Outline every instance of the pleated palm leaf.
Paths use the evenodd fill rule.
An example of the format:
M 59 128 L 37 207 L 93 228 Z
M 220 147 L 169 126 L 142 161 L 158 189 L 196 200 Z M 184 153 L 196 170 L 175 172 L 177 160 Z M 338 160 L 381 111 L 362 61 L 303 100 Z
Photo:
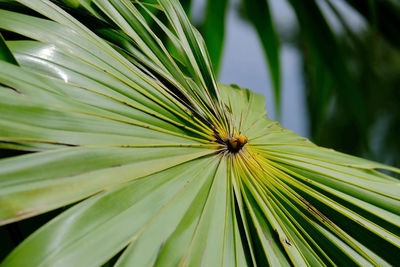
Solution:
M 399 173 L 398 169 L 319 147 L 267 118 L 263 97 L 236 86 L 221 85 L 216 82 L 206 48 L 200 34 L 193 28 L 177 0 L 139 1 L 117 0 L 85 0 L 75 1 L 21 0 L 7 1 L 9 7 L 0 11 L 0 28 L 7 33 L 15 32 L 14 39 L 2 43 L 2 60 L 0 64 L 0 147 L 34 152 L 0 160 L 0 223 L 4 225 L 66 206 L 66 210 L 33 233 L 6 257 L 1 266 L 99 266 L 117 257 L 116 266 L 248 266 L 309 265 L 313 266 L 338 265 L 396 265 L 400 244 L 400 188 L 398 180 L 377 170 Z M 149 18 L 168 39 L 163 43 L 148 25 Z M 154 8 L 164 13 L 166 24 L 151 14 Z

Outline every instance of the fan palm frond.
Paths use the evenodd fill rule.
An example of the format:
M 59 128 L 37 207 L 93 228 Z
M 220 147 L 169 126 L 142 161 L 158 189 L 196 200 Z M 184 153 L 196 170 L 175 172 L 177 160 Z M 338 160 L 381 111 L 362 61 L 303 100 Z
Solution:
M 338 265 L 393 265 L 400 246 L 400 182 L 379 170 L 400 173 L 399 169 L 319 147 L 267 118 L 263 97 L 234 85 L 223 85 L 216 82 L 206 47 L 201 36 L 191 24 L 177 0 L 142 1 L 114 0 L 73 1 L 75 8 L 46 0 L 19 0 L 25 9 L 0 10 L 0 28 L 6 33 L 13 32 L 25 38 L 3 42 L 1 50 L 9 54 L 0 60 L 0 147 L 34 152 L 0 160 L 0 223 L 4 225 L 69 205 L 68 209 L 47 223 L 26 239 L 6 257 L 2 266 L 99 266 L 117 256 L 116 266 L 190 266 Z M 162 42 L 143 16 L 144 11 L 169 39 Z M 164 23 L 151 13 L 150 6 L 163 13 L 168 23 Z

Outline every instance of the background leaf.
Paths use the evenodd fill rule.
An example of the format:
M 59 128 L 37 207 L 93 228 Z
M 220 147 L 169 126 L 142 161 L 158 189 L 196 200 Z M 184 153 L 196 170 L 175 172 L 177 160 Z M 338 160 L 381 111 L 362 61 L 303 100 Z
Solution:
M 243 3 L 248 20 L 252 23 L 256 30 L 260 39 L 269 67 L 271 78 L 273 84 L 274 92 L 275 108 L 279 118 L 281 99 L 281 75 L 280 52 L 280 43 L 271 14 L 269 4 L 267 0 L 245 0 Z
M 204 37 L 213 67 L 213 69 L 217 74 L 220 68 L 223 53 L 225 32 L 226 22 L 226 17 L 228 8 L 229 0 L 208 0 L 207 3 L 204 19 L 202 27 L 202 33 Z

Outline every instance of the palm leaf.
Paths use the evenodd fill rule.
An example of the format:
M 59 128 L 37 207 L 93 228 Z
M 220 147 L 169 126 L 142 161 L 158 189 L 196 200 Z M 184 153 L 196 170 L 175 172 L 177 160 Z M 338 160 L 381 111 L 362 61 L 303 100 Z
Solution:
M 367 123 L 365 101 L 364 103 L 361 88 L 358 87 L 351 75 L 343 54 L 342 48 L 339 44 L 336 36 L 330 28 L 328 23 L 324 17 L 316 1 L 308 0 L 302 4 L 297 1 L 291 0 L 290 2 L 297 16 L 300 26 L 306 52 L 305 57 L 313 78 L 317 81 L 312 81 L 309 104 L 316 123 L 314 132 L 317 132 L 326 120 L 329 105 L 332 100 L 332 91 L 336 90 L 338 96 L 344 104 L 347 113 L 353 117 L 358 129 L 365 131 Z
M 204 20 L 202 27 L 202 31 L 208 50 L 210 54 L 210 58 L 214 69 L 217 73 L 220 68 L 223 51 L 224 42 L 225 30 L 226 17 L 228 8 L 229 0 L 208 0 Z
M 17 1 L 36 11 L 29 14 L 0 9 L 0 29 L 30 38 L 6 42 L 19 65 L 0 60 L 0 147 L 35 152 L 0 160 L 0 223 L 4 225 L 69 205 L 68 209 L 47 223 L 26 239 L 6 257 L 2 266 L 95 266 L 105 264 L 115 257 L 117 266 L 153 266 L 202 265 L 206 266 L 285 265 L 393 265 L 400 246 L 400 214 L 399 181 L 378 170 L 400 173 L 399 169 L 319 147 L 267 118 L 264 99 L 248 90 L 216 83 L 207 50 L 199 33 L 194 29 L 177 1 L 161 0 L 152 5 L 166 16 L 168 24 L 147 13 L 162 30 L 169 40 L 161 41 L 142 16 L 147 10 L 145 3 L 113 0 L 76 1 L 68 13 L 58 5 L 46 0 Z M 88 25 L 76 19 L 83 13 L 90 18 Z M 101 30 L 92 21 L 108 26 Z
M 346 2 L 354 8 L 368 20 L 369 24 L 370 23 L 390 41 L 396 46 L 399 47 L 400 45 L 400 39 L 397 33 L 397 29 L 396 25 L 400 24 L 400 18 L 399 14 L 400 10 L 400 5 L 398 1 L 391 0 L 377 1 L 346 0 Z
M 279 117 L 281 105 L 281 78 L 280 49 L 280 42 L 275 29 L 268 1 L 266 0 L 249 0 L 243 2 L 248 20 L 252 23 L 256 30 L 261 43 L 263 47 L 268 64 L 274 91 L 275 108 Z

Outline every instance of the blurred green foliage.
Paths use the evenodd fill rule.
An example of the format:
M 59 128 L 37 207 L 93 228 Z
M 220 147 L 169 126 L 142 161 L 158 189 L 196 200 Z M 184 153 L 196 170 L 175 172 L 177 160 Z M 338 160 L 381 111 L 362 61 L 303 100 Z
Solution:
M 275 102 L 279 114 L 280 104 L 280 80 L 286 78 L 281 76 L 279 57 L 281 43 L 288 41 L 297 45 L 302 54 L 307 98 L 307 105 L 309 113 L 311 139 L 318 144 L 356 155 L 365 157 L 396 166 L 400 166 L 400 37 L 399 33 L 400 23 L 400 2 L 391 0 L 343 0 L 342 2 L 364 19 L 367 24 L 365 29 L 355 31 L 334 3 L 338 1 L 326 0 L 322 1 L 310 0 L 299 1 L 293 0 L 286 1 L 297 16 L 297 28 L 289 32 L 278 29 L 270 11 L 271 0 L 242 0 L 238 8 L 243 18 L 254 26 L 264 50 L 274 88 Z M 339 33 L 333 30 L 326 15 L 320 7 L 323 3 L 339 22 L 344 30 Z M 221 14 L 221 18 L 226 16 L 219 8 L 211 9 L 211 5 L 218 7 L 223 0 L 208 1 L 204 25 L 209 24 L 210 12 Z M 221 58 L 222 50 L 205 38 L 212 57 Z M 218 33 L 223 34 L 221 23 L 215 26 Z M 198 25 L 199 30 L 204 31 L 202 25 Z M 218 69 L 219 64 L 213 66 Z
M 341 41 L 347 55 L 346 60 L 350 68 L 351 77 L 356 81 L 356 85 L 360 88 L 360 96 L 366 107 L 365 112 L 367 119 L 366 131 L 362 131 L 354 125 L 353 118 L 346 113 L 341 100 L 334 92 L 330 98 L 330 106 L 325 119 L 320 122 L 310 113 L 312 120 L 312 136 L 318 144 L 334 147 L 346 152 L 359 155 L 390 164 L 400 166 L 400 110 L 399 106 L 400 100 L 400 50 L 388 41 L 380 34 L 373 30 L 369 31 L 356 35 L 350 40 L 349 36 L 343 36 Z M 305 72 L 308 78 L 308 87 L 314 86 L 311 81 L 315 78 L 309 70 L 308 64 L 305 60 Z

